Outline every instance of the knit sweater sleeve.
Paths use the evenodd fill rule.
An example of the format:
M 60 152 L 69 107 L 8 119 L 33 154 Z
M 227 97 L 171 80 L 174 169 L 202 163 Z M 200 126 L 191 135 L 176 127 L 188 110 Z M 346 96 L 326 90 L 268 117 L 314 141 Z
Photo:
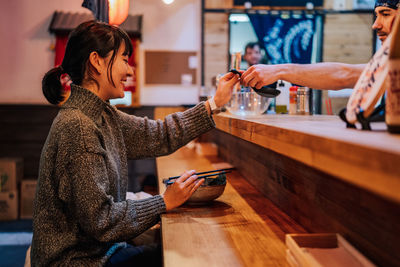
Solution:
M 203 101 L 194 107 L 183 112 L 179 112 L 171 114 L 165 117 L 164 121 L 160 120 L 151 120 L 147 118 L 141 118 L 117 111 L 121 123 L 122 131 L 128 155 L 128 158 L 132 159 L 159 156 L 168 154 L 173 152 L 193 139 L 215 127 L 215 123 L 208 114 Z
M 97 153 L 87 152 L 72 159 L 68 167 L 69 177 L 68 181 L 61 181 L 61 183 L 65 182 L 69 185 L 64 184 L 59 186 L 70 188 L 71 194 L 68 205 L 72 206 L 73 217 L 77 220 L 82 230 L 92 237 L 101 242 L 119 242 L 128 240 L 140 234 L 158 222 L 160 218 L 160 214 L 165 212 L 165 204 L 163 199 L 160 195 L 142 200 L 128 200 L 115 203 L 113 198 L 108 192 L 111 190 L 103 156 Z

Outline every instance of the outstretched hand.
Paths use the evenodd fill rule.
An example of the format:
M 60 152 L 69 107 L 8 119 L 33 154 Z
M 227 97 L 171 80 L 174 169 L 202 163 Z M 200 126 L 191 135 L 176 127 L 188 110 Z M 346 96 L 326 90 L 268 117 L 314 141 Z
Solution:
M 259 65 L 254 65 L 249 68 L 243 73 L 242 72 L 241 81 L 242 85 L 248 87 L 252 87 L 258 89 L 259 89 L 264 86 L 271 84 L 279 80 L 279 73 L 277 65 L 269 65 L 257 64 Z
M 190 170 L 192 171 L 187 171 L 182 174 L 179 178 L 177 178 L 173 184 L 167 187 L 166 191 L 164 192 L 163 196 L 167 211 L 171 210 L 182 205 L 185 201 L 189 199 L 192 194 L 204 183 L 204 179 L 198 180 L 197 175 L 193 175 L 197 172 L 194 170 Z
M 215 95 L 214 98 L 215 103 L 217 107 L 221 107 L 227 103 L 231 98 L 232 93 L 234 86 L 240 79 L 239 75 L 229 72 L 222 77 L 220 78 L 217 90 Z

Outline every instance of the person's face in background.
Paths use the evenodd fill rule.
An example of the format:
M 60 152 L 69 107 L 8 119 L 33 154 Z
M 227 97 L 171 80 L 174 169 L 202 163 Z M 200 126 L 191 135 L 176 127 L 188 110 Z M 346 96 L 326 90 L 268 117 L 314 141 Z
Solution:
M 262 56 L 260 47 L 257 45 L 252 48 L 247 48 L 245 52 L 244 58 L 247 62 L 249 66 L 249 67 L 253 65 L 258 64 L 261 62 Z
M 375 11 L 376 19 L 373 25 L 372 24 L 372 29 L 376 30 L 378 37 L 382 43 L 384 42 L 390 33 L 395 19 L 397 14 L 398 14 L 398 11 L 388 7 L 384 7 L 380 6 L 375 8 Z

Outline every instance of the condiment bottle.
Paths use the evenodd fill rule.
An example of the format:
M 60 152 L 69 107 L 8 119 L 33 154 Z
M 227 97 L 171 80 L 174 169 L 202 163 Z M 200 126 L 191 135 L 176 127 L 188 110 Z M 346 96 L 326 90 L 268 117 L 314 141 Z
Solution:
M 297 111 L 297 92 L 298 86 L 291 86 L 289 90 L 289 114 L 291 115 L 295 115 Z
M 387 90 L 386 103 L 386 112 L 385 119 L 389 132 L 394 133 L 400 133 L 400 59 L 395 60 L 389 60 L 389 78 L 390 84 Z
M 299 115 L 308 115 L 310 114 L 309 107 L 309 88 L 307 87 L 298 87 L 297 92 L 297 106 L 296 113 Z
M 388 64 L 389 80 L 389 85 L 387 90 L 386 103 L 386 110 L 385 119 L 389 132 L 394 133 L 400 133 L 400 18 L 397 18 L 393 27 L 393 34 L 390 45 L 389 60 Z
M 279 114 L 279 113 L 284 114 L 288 113 L 289 99 L 289 89 L 291 86 L 292 85 L 288 82 L 281 80 L 277 82 L 279 83 L 278 84 L 277 89 L 281 91 L 281 92 L 276 98 L 276 113 Z

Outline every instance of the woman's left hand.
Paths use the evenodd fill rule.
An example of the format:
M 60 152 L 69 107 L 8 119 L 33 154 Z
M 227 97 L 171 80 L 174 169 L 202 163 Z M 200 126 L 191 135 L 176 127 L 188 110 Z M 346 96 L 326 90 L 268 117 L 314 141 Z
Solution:
M 222 77 L 220 78 L 218 87 L 215 95 L 214 98 L 215 103 L 217 107 L 221 107 L 227 103 L 231 99 L 232 91 L 234 87 L 234 86 L 240 79 L 239 75 L 231 72 L 229 72 Z M 245 71 L 239 71 L 242 73 Z

